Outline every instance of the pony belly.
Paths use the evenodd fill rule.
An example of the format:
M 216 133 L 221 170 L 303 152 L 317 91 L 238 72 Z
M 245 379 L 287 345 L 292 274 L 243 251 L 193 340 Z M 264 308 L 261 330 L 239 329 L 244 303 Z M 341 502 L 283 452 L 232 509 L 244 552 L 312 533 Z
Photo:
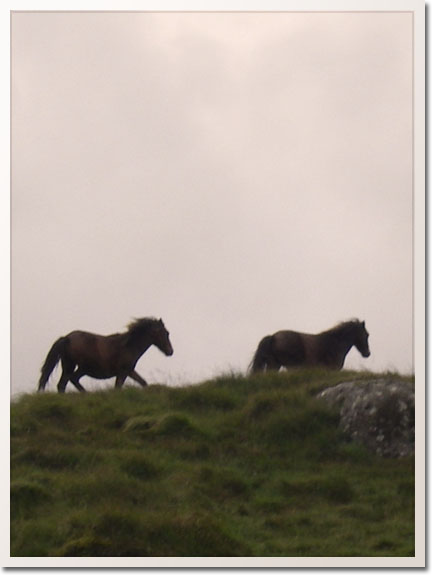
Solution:
M 117 363 L 97 363 L 87 362 L 81 367 L 78 368 L 85 372 L 83 373 L 90 377 L 98 379 L 105 379 L 114 377 L 119 375 L 123 373 L 127 374 L 129 371 L 129 367 L 125 366 L 121 366 Z
M 98 379 L 103 379 L 110 378 L 116 376 L 116 371 L 107 370 L 103 370 L 95 368 L 84 368 L 84 374 L 90 377 Z
M 117 366 L 112 363 L 104 362 L 101 358 L 96 360 L 88 358 L 77 359 L 77 368 L 78 372 L 82 374 L 93 378 L 100 379 L 105 379 L 113 377 L 117 375 L 119 371 Z

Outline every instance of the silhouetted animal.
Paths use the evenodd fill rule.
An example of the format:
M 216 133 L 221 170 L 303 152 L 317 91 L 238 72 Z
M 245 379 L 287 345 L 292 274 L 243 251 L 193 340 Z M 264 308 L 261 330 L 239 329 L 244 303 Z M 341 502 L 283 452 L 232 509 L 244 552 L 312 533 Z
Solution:
M 340 324 L 328 330 L 318 334 L 308 334 L 287 330 L 281 330 L 272 335 L 264 337 L 259 344 L 250 366 L 251 372 L 258 372 L 268 370 L 278 370 L 282 367 L 322 366 L 334 369 L 342 369 L 347 354 L 354 345 L 363 357 L 368 357 L 370 353 L 368 342 L 368 333 L 365 327 L 365 323 L 355 319 Z
M 126 332 L 104 336 L 78 330 L 72 332 L 65 336 L 59 338 L 52 346 L 42 367 L 38 390 L 44 390 L 49 377 L 60 360 L 62 367 L 62 373 L 57 386 L 59 393 L 63 393 L 69 380 L 81 393 L 86 391 L 78 380 L 85 375 L 100 379 L 116 377 L 115 387 L 120 388 L 129 376 L 144 387 L 148 384 L 134 369 L 139 359 L 151 345 L 156 345 L 166 356 L 171 356 L 173 351 L 168 332 L 165 327 L 162 319 L 146 318 L 139 318 L 129 324 Z

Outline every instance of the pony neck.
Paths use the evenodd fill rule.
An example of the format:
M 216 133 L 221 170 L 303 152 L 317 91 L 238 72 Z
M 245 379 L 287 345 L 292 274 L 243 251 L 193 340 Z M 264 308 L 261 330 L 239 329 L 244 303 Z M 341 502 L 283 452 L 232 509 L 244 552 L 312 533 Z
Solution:
M 151 337 L 147 334 L 143 334 L 139 335 L 129 335 L 128 341 L 128 345 L 131 351 L 135 353 L 138 358 L 153 344 Z
M 325 335 L 329 333 L 329 337 L 334 338 L 337 344 L 337 356 L 339 359 L 340 369 L 343 367 L 346 356 L 350 350 L 354 346 L 355 340 L 353 327 L 349 325 L 344 325 L 338 328 L 331 331 L 327 331 L 324 333 Z

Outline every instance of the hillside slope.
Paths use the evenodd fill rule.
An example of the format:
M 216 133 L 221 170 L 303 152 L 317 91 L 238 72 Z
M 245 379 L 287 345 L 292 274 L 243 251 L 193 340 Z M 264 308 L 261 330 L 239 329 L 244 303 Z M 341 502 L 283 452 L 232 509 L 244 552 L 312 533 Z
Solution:
M 388 459 L 373 456 L 361 447 L 348 442 L 337 427 L 338 414 L 313 396 L 316 392 L 345 380 L 368 378 L 363 373 L 302 371 L 249 377 L 227 376 L 192 387 L 172 388 L 156 385 L 143 389 L 127 387 L 122 390 L 111 389 L 85 395 L 48 393 L 23 396 L 11 405 L 11 556 L 414 556 L 414 458 Z

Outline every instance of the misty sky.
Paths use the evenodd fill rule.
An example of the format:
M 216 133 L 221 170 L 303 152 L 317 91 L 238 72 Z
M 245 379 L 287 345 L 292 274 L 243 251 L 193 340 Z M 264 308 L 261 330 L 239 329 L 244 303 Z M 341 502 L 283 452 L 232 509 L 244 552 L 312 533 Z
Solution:
M 170 332 L 175 355 L 168 359 L 153 347 L 143 356 L 136 369 L 150 382 L 178 384 L 196 381 L 229 371 L 245 371 L 261 338 L 282 328 L 317 333 L 354 316 L 366 321 L 373 356 L 364 360 L 355 349 L 346 357 L 346 368 L 413 371 L 412 248 L 412 13 L 14 13 L 12 19 L 12 392 L 35 391 L 42 362 L 54 340 L 76 328 L 104 334 L 121 331 L 133 317 L 161 316 Z

